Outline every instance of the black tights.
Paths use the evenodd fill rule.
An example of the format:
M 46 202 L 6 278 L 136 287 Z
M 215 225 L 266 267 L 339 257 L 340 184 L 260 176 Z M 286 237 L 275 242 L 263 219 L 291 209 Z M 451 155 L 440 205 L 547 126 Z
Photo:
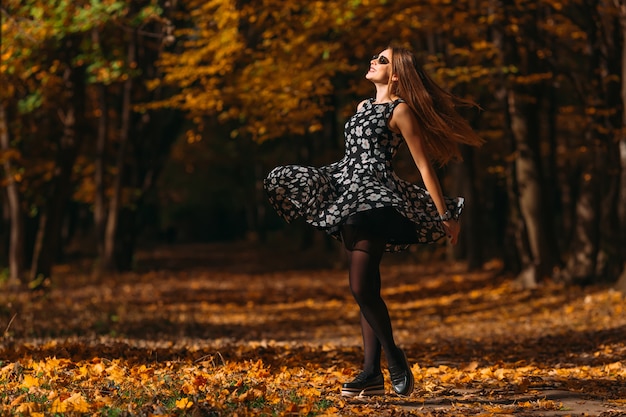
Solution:
M 342 238 L 349 262 L 349 282 L 351 291 L 360 308 L 361 314 L 361 325 L 364 347 L 364 371 L 375 374 L 381 373 L 381 346 L 385 353 L 388 365 L 400 364 L 403 356 L 394 341 L 390 317 L 385 303 L 381 296 L 381 279 L 379 267 L 385 247 L 385 241 L 355 226 L 346 225 L 341 230 Z

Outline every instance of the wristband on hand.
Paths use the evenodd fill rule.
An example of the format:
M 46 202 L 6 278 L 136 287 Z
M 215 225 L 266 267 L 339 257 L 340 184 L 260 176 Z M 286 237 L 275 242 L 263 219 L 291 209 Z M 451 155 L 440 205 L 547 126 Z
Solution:
M 445 210 L 447 211 L 442 215 L 438 216 L 440 217 L 440 221 L 448 221 L 452 219 L 452 214 L 449 210 Z

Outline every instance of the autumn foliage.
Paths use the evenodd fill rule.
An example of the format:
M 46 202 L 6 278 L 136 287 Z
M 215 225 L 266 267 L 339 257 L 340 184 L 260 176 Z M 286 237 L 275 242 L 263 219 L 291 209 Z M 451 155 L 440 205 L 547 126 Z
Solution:
M 5 199 L 2 247 L 12 286 L 40 286 L 74 245 L 92 258 L 94 270 L 131 271 L 137 243 L 165 238 L 175 240 L 264 239 L 279 228 L 259 185 L 273 166 L 292 163 L 318 166 L 342 158 L 343 125 L 359 101 L 372 95 L 372 87 L 363 77 L 371 56 L 391 43 L 415 50 L 426 71 L 446 89 L 481 104 L 481 111 L 461 110 L 486 143 L 479 152 L 462 148 L 465 163 L 440 172 L 446 193 L 465 196 L 467 226 L 457 255 L 475 268 L 495 256 L 530 286 L 548 278 L 576 284 L 618 279 L 624 268 L 624 193 L 620 144 L 623 140 L 622 54 L 625 8 L 621 1 L 389 0 L 311 1 L 237 0 L 84 0 L 76 1 L 8 0 L 0 6 L 2 37 L 0 49 L 0 158 Z M 395 165 L 412 181 L 420 181 L 411 160 L 403 159 Z
M 626 291 L 626 217 L 623 73 L 626 6 L 622 0 L 308 0 L 7 0 L 0 3 L 0 147 L 2 216 L 0 235 L 0 409 L 3 415 L 385 415 L 606 415 L 624 415 L 624 295 L 607 287 L 623 275 L 621 290 Z M 361 358 L 358 318 L 335 245 L 301 224 L 284 225 L 268 205 L 260 184 L 272 167 L 285 163 L 322 165 L 342 157 L 343 125 L 359 101 L 373 94 L 363 76 L 371 56 L 391 42 L 415 49 L 427 72 L 451 92 L 478 102 L 482 111 L 464 114 L 487 143 L 479 152 L 463 148 L 464 163 L 439 171 L 446 193 L 466 196 L 460 244 L 454 252 L 424 247 L 389 261 L 383 268 L 384 286 L 398 339 L 412 362 L 418 389 L 407 400 L 391 396 L 352 402 L 338 396 L 338 386 L 358 370 Z M 394 161 L 400 176 L 419 183 L 412 160 L 404 153 Z M 237 241 L 226 245 L 190 245 L 200 241 Z M 289 250 L 276 243 L 287 239 Z
M 1 323 L 7 323 L 0 347 L 0 404 L 4 415 L 88 414 L 101 416 L 122 415 L 205 415 L 214 416 L 299 415 L 536 416 L 623 415 L 626 403 L 624 353 L 624 295 L 603 287 L 573 289 L 554 284 L 523 292 L 498 274 L 497 262 L 475 273 L 463 273 L 461 264 L 425 264 L 413 256 L 389 257 L 383 266 L 384 291 L 395 325 L 396 337 L 409 355 L 418 388 L 409 398 L 398 398 L 389 391 L 387 397 L 349 401 L 339 396 L 339 385 L 360 368 L 361 356 L 358 311 L 350 295 L 343 269 L 309 269 L 319 254 L 297 255 L 293 248 L 280 254 L 234 246 L 212 246 L 153 251 L 142 255 L 142 269 L 167 263 L 171 268 L 108 277 L 106 282 L 95 282 L 73 270 L 58 271 L 65 278 L 43 298 L 31 293 L 2 294 Z

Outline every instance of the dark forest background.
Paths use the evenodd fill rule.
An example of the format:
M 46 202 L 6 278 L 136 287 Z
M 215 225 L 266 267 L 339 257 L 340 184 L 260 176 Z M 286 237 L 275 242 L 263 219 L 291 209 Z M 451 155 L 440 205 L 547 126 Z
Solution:
M 480 149 L 463 148 L 464 162 L 439 169 L 446 194 L 466 197 L 461 243 L 452 250 L 436 245 L 412 250 L 465 261 L 472 270 L 496 258 L 526 286 L 548 278 L 574 284 L 610 282 L 626 289 L 626 278 L 622 278 L 626 256 L 626 139 L 624 135 L 626 1 L 618 0 L 517 1 L 499 0 L 352 0 L 348 1 L 216 0 L 7 0 L 1 4 L 0 119 L 0 160 L 2 167 L 0 254 L 4 280 L 14 286 L 40 287 L 54 278 L 54 266 L 77 256 L 90 260 L 94 272 L 132 270 L 137 251 L 149 246 L 198 242 L 246 241 L 267 247 L 285 245 L 336 252 L 337 245 L 302 222 L 287 226 L 271 209 L 262 190 L 262 180 L 272 167 L 282 164 L 322 165 L 343 156 L 343 125 L 360 100 L 374 93 L 364 76 L 370 57 L 392 42 L 410 47 L 418 54 L 428 72 L 451 92 L 476 101 L 482 109 L 460 109 L 487 143 Z M 407 180 L 420 181 L 406 149 L 396 158 L 396 170 Z

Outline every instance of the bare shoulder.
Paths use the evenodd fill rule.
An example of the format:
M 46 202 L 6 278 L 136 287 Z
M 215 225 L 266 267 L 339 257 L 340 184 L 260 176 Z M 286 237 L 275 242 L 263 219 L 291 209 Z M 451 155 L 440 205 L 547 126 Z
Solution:
M 360 102 L 359 103 L 357 106 L 357 111 L 361 110 L 362 108 L 368 100 L 369 99 L 365 99 Z
M 392 130 L 397 131 L 401 130 L 407 126 L 411 126 L 413 131 L 416 122 L 415 115 L 409 106 L 404 102 L 400 102 L 394 108 L 389 121 L 389 125 Z
M 412 116 L 412 112 L 408 104 L 402 101 L 396 105 L 394 109 L 393 114 L 401 117 L 405 117 Z

